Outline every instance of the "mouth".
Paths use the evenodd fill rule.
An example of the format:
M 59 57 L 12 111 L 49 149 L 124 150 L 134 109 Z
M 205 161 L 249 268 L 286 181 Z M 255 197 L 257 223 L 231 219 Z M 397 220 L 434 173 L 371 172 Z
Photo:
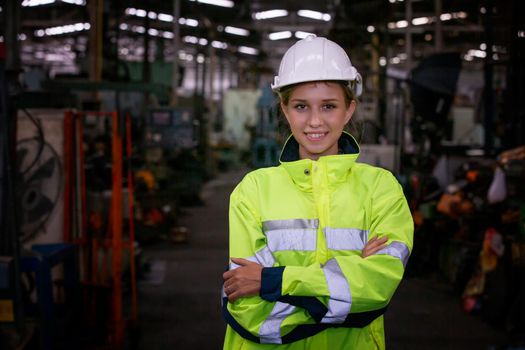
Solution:
M 329 132 L 317 132 L 315 133 L 305 133 L 306 136 L 308 140 L 313 141 L 319 141 L 323 139 L 328 133 Z

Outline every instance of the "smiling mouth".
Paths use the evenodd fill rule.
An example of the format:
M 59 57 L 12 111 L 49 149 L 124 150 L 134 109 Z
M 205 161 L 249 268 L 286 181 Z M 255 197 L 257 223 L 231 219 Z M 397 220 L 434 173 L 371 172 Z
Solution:
M 318 141 L 324 138 L 325 135 L 326 137 L 327 132 L 323 132 L 325 133 L 305 133 L 308 140 L 313 141 Z

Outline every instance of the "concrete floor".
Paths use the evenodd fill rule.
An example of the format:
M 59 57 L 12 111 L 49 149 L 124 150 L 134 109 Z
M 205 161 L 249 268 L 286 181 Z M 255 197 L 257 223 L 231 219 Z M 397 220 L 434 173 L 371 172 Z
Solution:
M 141 335 L 139 349 L 149 350 L 176 349 L 221 349 L 225 327 L 220 311 L 220 296 L 221 276 L 227 265 L 227 215 L 229 194 L 242 176 L 241 172 L 220 175 L 206 185 L 203 192 L 204 206 L 185 208 L 180 224 L 187 226 L 190 230 L 188 243 L 176 244 L 166 242 L 144 247 L 144 258 L 151 262 L 152 271 L 148 280 L 139 283 L 139 312 Z M 505 341 L 505 336 L 481 322 L 479 318 L 465 314 L 461 311 L 458 298 L 450 292 L 450 287 L 432 278 L 407 278 L 402 283 L 392 301 L 386 315 L 386 327 L 387 348 L 404 350 L 419 349 L 498 349 Z

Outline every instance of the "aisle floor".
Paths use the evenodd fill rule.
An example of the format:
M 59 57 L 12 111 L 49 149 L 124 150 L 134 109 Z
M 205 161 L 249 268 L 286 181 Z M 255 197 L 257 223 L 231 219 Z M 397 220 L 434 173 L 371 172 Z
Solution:
M 242 178 L 243 172 L 231 172 L 220 175 L 205 186 L 202 197 L 205 204 L 199 207 L 184 208 L 180 223 L 190 229 L 187 243 L 181 244 L 162 242 L 144 247 L 143 261 L 150 261 L 151 271 L 146 280 L 139 282 L 139 312 L 141 335 L 139 349 L 150 350 L 165 350 L 184 349 L 188 350 L 211 349 L 222 349 L 225 326 L 220 310 L 220 296 L 221 276 L 227 265 L 228 235 L 227 211 L 229 194 L 235 185 Z M 386 322 L 387 349 L 458 349 L 494 349 L 505 342 L 504 335 L 485 324 L 477 317 L 464 314 L 460 309 L 457 296 L 451 294 L 447 286 L 432 278 L 407 278 L 402 283 L 393 299 L 385 316 Z

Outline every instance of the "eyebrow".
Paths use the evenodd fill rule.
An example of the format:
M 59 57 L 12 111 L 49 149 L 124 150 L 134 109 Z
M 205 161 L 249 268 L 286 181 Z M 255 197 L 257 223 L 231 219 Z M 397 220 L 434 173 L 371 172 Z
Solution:
M 333 98 L 329 98 L 331 99 L 326 99 L 320 100 L 323 102 L 339 102 L 340 100 Z M 290 102 L 307 102 L 307 100 L 305 99 L 301 99 L 293 98 L 295 99 L 291 99 Z

